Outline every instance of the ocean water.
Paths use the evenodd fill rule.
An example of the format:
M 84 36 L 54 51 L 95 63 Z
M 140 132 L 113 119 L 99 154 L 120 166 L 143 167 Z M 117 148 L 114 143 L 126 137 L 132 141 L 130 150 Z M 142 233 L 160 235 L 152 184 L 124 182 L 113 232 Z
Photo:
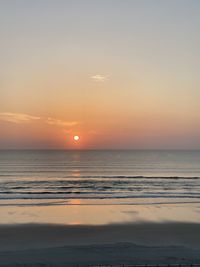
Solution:
M 75 199 L 80 199 L 106 201 L 106 200 L 113 201 L 120 204 L 127 200 L 131 203 L 140 200 L 150 200 L 154 202 L 166 202 L 174 200 L 181 202 L 192 201 L 198 201 L 200 196 L 200 151 L 179 151 L 159 150 L 138 151 L 134 150 L 92 151 L 74 151 L 42 150 L 29 150 L 19 151 L 15 150 L 9 151 L 2 150 L 0 153 L 0 200 L 21 199 L 25 200 L 36 199 L 40 201 L 52 199 L 66 200 Z

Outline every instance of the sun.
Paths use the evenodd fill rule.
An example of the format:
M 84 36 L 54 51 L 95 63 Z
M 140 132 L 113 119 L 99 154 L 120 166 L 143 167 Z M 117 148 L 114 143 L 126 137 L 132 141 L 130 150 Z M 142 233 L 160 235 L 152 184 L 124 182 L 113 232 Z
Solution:
M 77 135 L 76 135 L 73 137 L 74 141 L 77 141 L 81 138 Z

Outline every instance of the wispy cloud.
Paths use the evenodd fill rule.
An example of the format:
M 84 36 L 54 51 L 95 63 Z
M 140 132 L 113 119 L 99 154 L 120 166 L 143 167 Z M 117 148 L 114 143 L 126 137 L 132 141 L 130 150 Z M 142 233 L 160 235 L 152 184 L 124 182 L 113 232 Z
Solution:
M 28 123 L 35 120 L 40 120 L 41 118 L 37 116 L 27 115 L 29 114 L 17 113 L 12 113 L 7 112 L 3 113 L 0 113 L 0 120 L 2 121 L 14 123 L 20 124 L 21 123 Z
M 74 121 L 66 121 L 62 120 L 49 117 L 48 117 L 45 122 L 50 125 L 64 126 L 71 127 L 69 126 L 74 126 L 78 124 L 78 122 Z
M 92 81 L 101 82 L 105 82 L 103 81 L 107 80 L 107 76 L 103 76 L 103 75 L 98 74 L 93 76 L 90 78 L 94 80 Z
M 80 123 L 76 121 L 69 121 L 61 120 L 56 118 L 48 117 L 44 117 L 34 116 L 26 114 L 20 113 L 15 113 L 3 112 L 5 113 L 0 113 L 0 121 L 3 121 L 11 123 L 19 124 L 30 123 L 34 121 L 39 121 L 46 124 L 51 125 L 59 126 L 64 127 L 71 127 L 76 125 Z

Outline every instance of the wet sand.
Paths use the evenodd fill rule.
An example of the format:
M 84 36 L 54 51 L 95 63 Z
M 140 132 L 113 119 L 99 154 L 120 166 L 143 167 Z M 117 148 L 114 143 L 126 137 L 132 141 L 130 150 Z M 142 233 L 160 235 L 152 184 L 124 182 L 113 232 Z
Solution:
M 0 204 L 0 225 L 15 224 L 28 224 L 32 223 L 45 224 L 52 223 L 50 224 L 79 225 L 95 225 L 136 223 L 141 221 L 152 222 L 163 222 L 167 221 L 186 222 L 200 222 L 200 203 L 195 200 L 185 200 L 186 202 L 179 202 L 173 199 L 169 202 L 164 204 L 165 199 L 158 199 L 155 204 L 153 199 L 143 200 L 140 199 L 132 201 L 125 200 L 124 205 L 113 202 L 114 201 L 92 200 L 88 200 L 74 199 L 69 201 L 45 201 L 37 200 L 39 201 L 31 200 L 2 200 Z

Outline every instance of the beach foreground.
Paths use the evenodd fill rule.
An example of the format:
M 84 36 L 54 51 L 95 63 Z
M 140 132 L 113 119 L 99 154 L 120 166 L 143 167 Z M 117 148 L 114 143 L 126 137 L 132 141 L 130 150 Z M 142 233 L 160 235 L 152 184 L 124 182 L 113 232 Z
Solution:
M 95 226 L 87 225 L 53 225 L 47 224 L 5 225 L 0 226 L 0 266 L 16 266 L 20 265 L 27 266 L 40 266 L 40 264 L 45 264 L 42 266 L 73 266 L 76 264 L 80 266 L 88 265 L 107 264 L 163 264 L 186 263 L 200 263 L 200 224 L 196 223 L 181 223 L 177 222 L 153 223 L 146 223 L 140 222 L 132 224 L 120 224 Z

